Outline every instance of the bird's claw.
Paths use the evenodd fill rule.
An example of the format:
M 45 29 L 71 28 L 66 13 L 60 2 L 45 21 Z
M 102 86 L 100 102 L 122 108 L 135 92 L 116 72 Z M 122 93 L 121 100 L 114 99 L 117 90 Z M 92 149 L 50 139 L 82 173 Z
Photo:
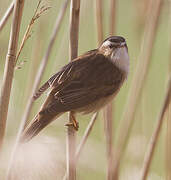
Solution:
M 67 123 L 64 125 L 67 126 L 70 127 L 68 126 L 73 127 L 77 132 L 79 128 L 79 123 L 75 121 Z

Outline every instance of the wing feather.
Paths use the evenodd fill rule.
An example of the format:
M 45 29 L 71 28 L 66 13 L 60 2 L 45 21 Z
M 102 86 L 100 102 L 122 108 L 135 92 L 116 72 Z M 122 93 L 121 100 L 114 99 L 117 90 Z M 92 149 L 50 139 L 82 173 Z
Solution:
M 48 82 L 48 81 L 42 85 L 33 96 L 34 101 L 35 100 L 39 98 L 50 86 Z
M 86 106 L 92 102 L 99 100 L 99 99 L 110 95 L 117 91 L 119 86 L 123 81 L 125 77 L 123 73 L 115 66 L 109 60 L 105 59 L 103 55 L 98 55 L 83 59 L 79 61 L 74 61 L 66 66 L 64 68 L 62 72 L 53 82 L 51 94 L 53 94 L 54 98 L 48 105 L 46 108 L 41 111 L 41 113 L 58 112 L 62 112 L 74 110 L 82 107 Z

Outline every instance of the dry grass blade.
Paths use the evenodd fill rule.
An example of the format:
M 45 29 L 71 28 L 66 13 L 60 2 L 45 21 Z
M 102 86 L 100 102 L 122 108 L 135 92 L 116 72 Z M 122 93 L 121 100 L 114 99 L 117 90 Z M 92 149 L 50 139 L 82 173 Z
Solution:
M 50 54 L 58 33 L 60 29 L 62 21 L 64 17 L 69 1 L 70 0 L 65 0 L 63 3 L 58 16 L 56 20 L 54 28 L 51 36 L 50 39 L 47 50 L 41 61 L 40 68 L 38 70 L 38 74 L 37 72 L 36 78 L 34 82 L 31 95 L 32 95 L 29 99 L 27 103 L 27 104 L 22 120 L 23 125 L 22 123 L 23 128 L 22 129 L 28 124 L 28 118 L 32 109 L 33 104 L 34 100 L 33 101 L 33 96 L 36 92 L 38 88 L 42 78 L 42 76 L 45 70 L 46 65 L 47 65 Z
M 169 105 L 171 98 L 171 75 L 170 75 L 168 83 L 168 85 L 166 93 L 161 110 L 159 115 L 157 119 L 157 124 L 153 134 L 150 141 L 149 146 L 145 155 L 143 166 L 142 173 L 142 178 L 141 176 L 140 180 L 146 180 L 149 170 L 150 166 L 154 153 L 154 152 L 157 142 L 160 132 L 163 122 L 164 118 L 164 115 Z
M 10 96 L 13 78 L 14 69 L 15 65 L 15 61 L 18 43 L 19 34 L 21 21 L 23 10 L 24 4 L 24 0 L 17 0 L 15 1 L 14 10 L 13 20 L 12 24 L 10 37 L 9 46 L 7 54 L 5 67 L 3 81 L 0 99 L 0 149 L 1 151 L 4 136 L 5 132 L 7 115 Z
M 31 31 L 34 24 L 36 20 L 39 20 L 37 19 L 51 7 L 48 7 L 44 6 L 40 7 L 42 0 L 39 0 L 39 1 L 33 16 L 30 22 L 31 23 L 29 23 L 23 38 L 19 49 L 16 57 L 16 64 L 17 62 L 19 57 L 24 46 L 26 42 L 31 36 Z M 16 70 L 17 69 L 21 68 L 22 63 L 20 61 L 19 65 L 16 66 Z
M 78 42 L 79 28 L 79 24 L 80 0 L 71 0 L 70 17 L 70 47 L 69 45 L 70 51 L 70 60 L 72 60 L 77 57 L 78 51 Z M 76 134 L 75 130 L 72 126 L 68 126 L 67 133 L 67 172 L 67 179 L 70 180 L 75 180 L 76 178 L 76 161 L 75 157 L 76 145 Z M 71 118 L 72 115 L 71 112 L 69 114 L 69 122 L 73 123 Z
M 5 14 L 2 18 L 0 22 L 0 32 L 2 30 L 10 16 L 11 15 L 14 8 L 14 0 L 10 5 Z
M 75 157 L 76 162 L 76 164 L 79 159 L 81 153 L 88 138 L 91 132 L 97 118 L 98 114 L 99 113 L 95 113 L 92 117 L 87 127 L 81 140 L 77 148 L 76 153 L 76 159 Z M 67 176 L 67 174 L 65 174 L 63 180 L 66 180 Z
M 139 58 L 139 62 L 137 66 L 136 71 L 133 78 L 132 84 L 128 98 L 128 101 L 126 105 L 124 115 L 123 113 L 123 118 L 122 123 L 123 123 L 119 132 L 120 132 L 118 140 L 118 148 L 116 152 L 115 151 L 115 156 L 117 156 L 117 162 L 115 158 L 114 161 L 114 173 L 113 178 L 114 180 L 117 175 L 117 174 L 120 164 L 121 159 L 123 156 L 129 137 L 130 133 L 134 120 L 134 118 L 137 106 L 139 101 L 141 97 L 142 90 L 147 76 L 150 65 L 150 61 L 152 53 L 152 49 L 154 42 L 158 25 L 158 22 L 160 15 L 162 3 L 162 0 L 153 0 L 149 6 L 149 9 L 147 17 L 147 24 L 146 22 L 144 37 L 141 52 Z

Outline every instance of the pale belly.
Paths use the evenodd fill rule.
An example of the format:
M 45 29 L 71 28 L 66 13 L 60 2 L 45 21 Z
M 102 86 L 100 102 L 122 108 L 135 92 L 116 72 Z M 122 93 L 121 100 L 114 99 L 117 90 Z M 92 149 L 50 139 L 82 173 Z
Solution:
M 112 101 L 119 91 L 123 83 L 123 81 L 120 85 L 120 86 L 117 91 L 115 91 L 112 95 L 105 97 L 93 102 L 92 103 L 88 105 L 78 109 L 73 112 L 85 114 L 96 112 L 98 111 L 110 102 Z

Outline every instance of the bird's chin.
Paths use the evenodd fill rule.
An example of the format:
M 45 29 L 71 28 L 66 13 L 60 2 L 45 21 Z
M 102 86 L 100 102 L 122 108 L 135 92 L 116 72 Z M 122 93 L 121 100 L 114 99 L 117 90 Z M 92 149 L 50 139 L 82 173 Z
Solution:
M 114 50 L 111 54 L 111 59 L 114 64 L 119 68 L 125 72 L 128 73 L 129 71 L 129 57 L 128 52 L 126 47 L 124 46 L 125 47 L 121 47 Z

